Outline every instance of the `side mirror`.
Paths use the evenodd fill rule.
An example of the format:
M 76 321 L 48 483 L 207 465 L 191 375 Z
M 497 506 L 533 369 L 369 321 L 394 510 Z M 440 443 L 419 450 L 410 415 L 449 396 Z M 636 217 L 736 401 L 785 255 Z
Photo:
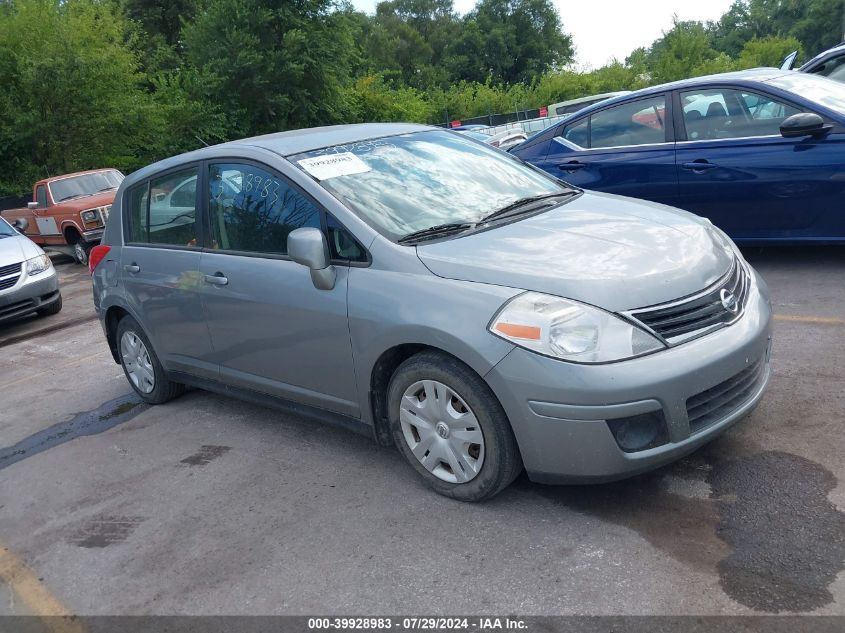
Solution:
M 13 228 L 17 230 L 19 233 L 23 234 L 28 227 L 28 221 L 24 218 L 17 218 L 12 224 Z
M 39 208 L 39 206 L 38 202 L 37 202 L 32 201 L 27 203 L 27 208 L 31 210 L 34 210 Z
M 322 231 L 313 227 L 297 228 L 289 234 L 287 242 L 288 255 L 293 261 L 310 269 L 312 282 L 316 288 L 323 290 L 330 290 L 335 287 L 336 275 L 336 269 L 329 262 L 329 251 L 326 239 Z
M 826 124 L 821 116 L 815 113 L 806 112 L 792 115 L 786 118 L 780 125 L 780 132 L 783 137 L 787 138 L 791 138 L 807 136 L 819 136 L 825 134 L 833 128 L 830 124 Z

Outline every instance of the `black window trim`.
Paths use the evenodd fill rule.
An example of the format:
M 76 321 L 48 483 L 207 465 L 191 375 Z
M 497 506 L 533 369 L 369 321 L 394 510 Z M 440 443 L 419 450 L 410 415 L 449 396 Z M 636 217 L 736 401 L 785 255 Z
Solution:
M 130 193 L 145 185 L 147 189 L 146 217 L 147 235 L 149 240 L 149 218 L 151 199 L 151 180 L 162 178 L 194 167 L 198 168 L 197 177 L 197 185 L 198 189 L 205 186 L 205 176 L 202 172 L 202 161 L 191 161 L 153 174 L 127 188 L 123 194 L 122 203 L 123 245 L 125 246 L 156 248 L 168 250 L 181 250 L 201 252 L 206 235 L 204 218 L 206 214 L 204 210 L 204 197 L 198 194 L 195 203 L 195 224 L 197 235 L 197 246 L 132 241 L 128 239 L 131 235 L 131 216 L 129 207 Z
M 213 233 L 211 228 L 210 207 L 208 197 L 208 174 L 212 164 L 240 164 L 251 165 L 267 171 L 289 186 L 301 195 L 316 208 L 320 216 L 320 228 L 326 240 L 329 239 L 326 216 L 331 213 L 318 201 L 298 184 L 274 168 L 260 161 L 249 158 L 231 156 L 203 160 L 203 170 L 205 181 L 202 193 L 203 207 L 203 234 L 211 237 Z M 231 249 L 213 248 L 208 244 L 203 243 L 202 252 L 268 259 L 292 261 L 288 254 L 264 253 Z M 335 215 L 331 214 L 338 225 L 354 239 L 366 256 L 366 261 L 353 261 L 346 259 L 332 258 L 328 261 L 333 265 L 364 268 L 372 265 L 372 257 L 369 251 Z

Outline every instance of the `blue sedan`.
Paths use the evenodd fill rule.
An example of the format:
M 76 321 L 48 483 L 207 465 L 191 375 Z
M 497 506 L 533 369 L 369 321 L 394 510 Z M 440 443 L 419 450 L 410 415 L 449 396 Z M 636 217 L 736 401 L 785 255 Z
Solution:
M 649 88 L 585 108 L 560 124 L 538 133 L 511 152 L 561 179 L 584 188 L 651 200 L 679 207 L 708 218 L 737 241 L 747 243 L 820 241 L 845 243 L 845 84 L 809 74 L 769 69 L 707 76 Z

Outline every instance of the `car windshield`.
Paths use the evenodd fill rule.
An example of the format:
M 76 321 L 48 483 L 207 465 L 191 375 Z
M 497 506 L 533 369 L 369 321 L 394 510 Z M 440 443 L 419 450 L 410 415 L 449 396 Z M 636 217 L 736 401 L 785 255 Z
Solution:
M 317 180 L 323 187 L 385 236 L 394 239 L 434 226 L 445 224 L 474 224 L 494 212 L 524 198 L 572 191 L 562 183 L 526 165 L 514 157 L 447 131 L 426 131 L 330 147 L 293 156 L 288 158 Z
M 816 75 L 799 72 L 791 72 L 768 81 L 769 84 L 788 91 L 819 104 L 841 115 L 845 115 L 845 84 Z
M 99 172 L 89 173 L 57 180 L 50 182 L 49 185 L 54 202 L 60 202 L 64 200 L 91 195 L 100 192 L 117 188 L 124 179 L 123 174 L 116 170 L 110 170 Z
M 4 219 L 0 218 L 0 238 L 13 236 L 19 234 L 11 225 L 7 223 Z

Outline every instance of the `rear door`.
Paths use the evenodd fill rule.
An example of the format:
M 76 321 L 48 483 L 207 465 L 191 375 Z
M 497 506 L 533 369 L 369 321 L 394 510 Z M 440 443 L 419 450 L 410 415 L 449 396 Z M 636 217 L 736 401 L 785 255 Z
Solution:
M 671 111 L 665 94 L 659 94 L 610 106 L 578 118 L 561 126 L 558 135 L 549 141 L 548 152 L 536 163 L 551 175 L 583 188 L 651 200 L 674 205 L 677 200 L 677 185 Z
M 221 379 L 228 384 L 357 417 L 359 412 L 347 314 L 347 284 L 349 267 L 337 264 L 337 282 L 332 290 L 318 290 L 311 280 L 309 270 L 287 258 L 287 235 L 299 227 L 324 228 L 324 214 L 315 202 L 279 174 L 264 165 L 236 159 L 208 164 L 208 184 L 210 239 L 200 261 L 203 302 L 214 349 L 213 360 L 220 365 Z
M 832 216 L 840 215 L 845 185 L 842 175 L 842 159 L 845 147 L 839 135 L 832 134 L 819 138 L 783 138 L 778 129 L 785 118 L 802 110 L 796 105 L 758 90 L 725 87 L 680 91 L 677 97 L 683 117 L 678 126 L 683 128 L 677 146 L 677 163 L 680 194 L 679 207 L 705 217 L 737 239 L 798 239 L 806 237 L 843 237 L 833 227 L 842 223 Z
M 184 183 L 200 176 L 199 164 L 172 170 L 135 186 L 128 191 L 124 221 L 125 231 L 125 245 L 121 252 L 121 277 L 127 300 L 166 369 L 172 371 L 183 371 L 208 378 L 217 378 L 217 365 L 208 361 L 211 351 L 211 341 L 206 324 L 199 293 L 201 289 L 199 267 L 202 238 L 202 222 L 198 222 L 200 204 L 195 187 L 192 195 L 181 200 L 183 207 L 178 218 L 157 213 L 156 208 Z

